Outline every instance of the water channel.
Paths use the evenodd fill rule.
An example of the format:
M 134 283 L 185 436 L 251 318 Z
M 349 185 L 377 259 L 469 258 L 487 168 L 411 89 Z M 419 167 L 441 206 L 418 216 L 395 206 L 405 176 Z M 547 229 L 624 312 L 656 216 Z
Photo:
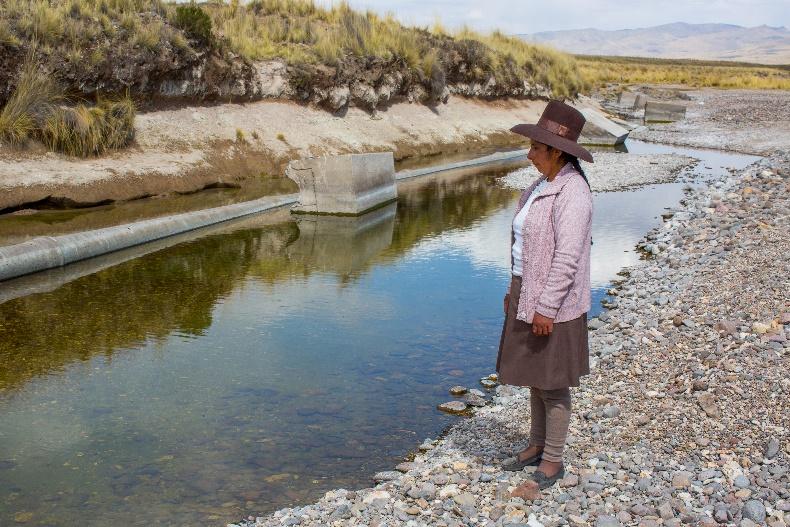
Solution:
M 292 218 L 285 211 L 247 219 L 187 238 L 183 242 L 76 275 L 75 279 L 0 303 L 0 525 L 222 525 L 241 517 L 314 500 L 328 489 L 368 487 L 372 473 L 394 466 L 426 437 L 435 437 L 455 419 L 435 410 L 453 384 L 476 386 L 479 378 L 493 370 L 502 318 L 501 301 L 508 279 L 508 226 L 519 193 L 498 186 L 494 172 L 432 177 L 400 183 L 398 202 L 362 218 Z M 595 195 L 593 263 L 594 312 L 616 272 L 640 258 L 633 246 L 683 195 L 681 182 Z M 699 178 L 754 161 L 749 157 L 632 142 L 631 151 L 677 152 L 703 159 L 695 169 Z

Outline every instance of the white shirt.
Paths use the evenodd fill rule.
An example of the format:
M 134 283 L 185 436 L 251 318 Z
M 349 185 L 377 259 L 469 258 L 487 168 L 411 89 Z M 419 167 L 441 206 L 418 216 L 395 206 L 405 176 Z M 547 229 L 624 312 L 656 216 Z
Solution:
M 527 216 L 530 207 L 535 200 L 549 183 L 545 178 L 535 187 L 522 208 L 515 217 L 513 221 L 513 225 L 514 243 L 512 247 L 512 255 L 513 263 L 512 274 L 515 276 L 522 276 L 522 269 L 523 267 L 522 256 L 523 239 L 522 234 L 523 226 Z

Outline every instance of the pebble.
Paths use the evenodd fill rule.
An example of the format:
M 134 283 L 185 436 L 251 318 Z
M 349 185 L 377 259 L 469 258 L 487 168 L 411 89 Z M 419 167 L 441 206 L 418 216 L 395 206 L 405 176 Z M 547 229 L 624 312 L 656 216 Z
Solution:
M 438 409 L 444 412 L 449 413 L 461 413 L 467 410 L 467 404 L 464 402 L 455 400 L 457 401 L 451 401 L 438 405 Z
M 741 513 L 743 517 L 757 523 L 763 523 L 766 518 L 766 509 L 764 505 L 760 500 L 753 499 L 746 502 L 744 505 Z
M 513 474 L 500 467 L 511 452 L 525 448 L 529 435 L 529 388 L 500 385 L 488 375 L 480 382 L 491 393 L 473 389 L 457 395 L 481 397 L 486 405 L 469 407 L 461 400 L 455 400 L 470 416 L 459 420 L 438 440 L 424 440 L 408 463 L 378 474 L 376 488 L 330 492 L 314 504 L 275 512 L 243 527 L 280 527 L 295 518 L 305 525 L 440 527 L 523 525 L 557 527 L 567 525 L 628 526 L 731 525 L 785 527 L 790 520 L 790 464 L 783 446 L 788 433 L 790 343 L 776 339 L 790 335 L 786 293 L 790 274 L 787 215 L 780 212 L 790 209 L 790 152 L 779 152 L 750 167 L 719 176 L 707 185 L 690 185 L 681 204 L 643 242 L 661 250 L 625 271 L 609 293 L 617 308 L 601 314 L 599 328 L 590 332 L 591 373 L 573 393 L 574 410 L 565 457 L 566 476 L 556 485 L 541 491 L 527 479 L 533 467 Z M 766 180 L 760 173 L 769 168 L 772 175 Z

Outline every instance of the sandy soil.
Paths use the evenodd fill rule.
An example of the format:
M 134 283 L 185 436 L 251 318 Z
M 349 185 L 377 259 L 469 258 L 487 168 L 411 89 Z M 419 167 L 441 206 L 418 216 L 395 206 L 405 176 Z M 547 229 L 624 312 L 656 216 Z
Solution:
M 519 139 L 506 131 L 515 123 L 536 121 L 545 105 L 543 101 L 510 101 L 484 102 L 455 97 L 446 104 L 435 107 L 407 103 L 397 104 L 373 116 L 357 108 L 351 108 L 343 115 L 334 115 L 323 110 L 288 102 L 268 101 L 244 104 L 229 104 L 158 111 L 139 115 L 136 122 L 137 136 L 135 148 L 106 157 L 82 160 L 55 154 L 22 155 L 0 148 L 0 210 L 46 200 L 72 205 L 89 204 L 112 200 L 125 200 L 171 192 L 189 192 L 216 185 L 237 186 L 260 174 L 281 174 L 289 160 L 298 157 L 336 153 L 393 150 L 397 158 L 474 148 L 491 142 L 516 144 Z
M 675 101 L 687 106 L 687 119 L 676 123 L 666 124 L 650 124 L 647 130 L 636 131 L 631 134 L 632 138 L 668 144 L 735 151 L 748 154 L 767 155 L 774 151 L 790 149 L 790 92 L 775 90 L 768 91 L 750 90 L 720 90 L 706 89 L 685 92 L 691 99 Z

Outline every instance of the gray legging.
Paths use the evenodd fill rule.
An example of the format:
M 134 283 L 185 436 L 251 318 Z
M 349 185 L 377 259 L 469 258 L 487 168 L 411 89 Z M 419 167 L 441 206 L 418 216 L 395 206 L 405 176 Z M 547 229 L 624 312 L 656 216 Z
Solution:
M 530 388 L 531 418 L 530 445 L 540 447 L 544 447 L 543 454 L 544 459 L 551 462 L 561 462 L 568 433 L 571 411 L 571 397 L 569 388 L 563 388 L 552 390 L 544 390 L 536 388 Z

